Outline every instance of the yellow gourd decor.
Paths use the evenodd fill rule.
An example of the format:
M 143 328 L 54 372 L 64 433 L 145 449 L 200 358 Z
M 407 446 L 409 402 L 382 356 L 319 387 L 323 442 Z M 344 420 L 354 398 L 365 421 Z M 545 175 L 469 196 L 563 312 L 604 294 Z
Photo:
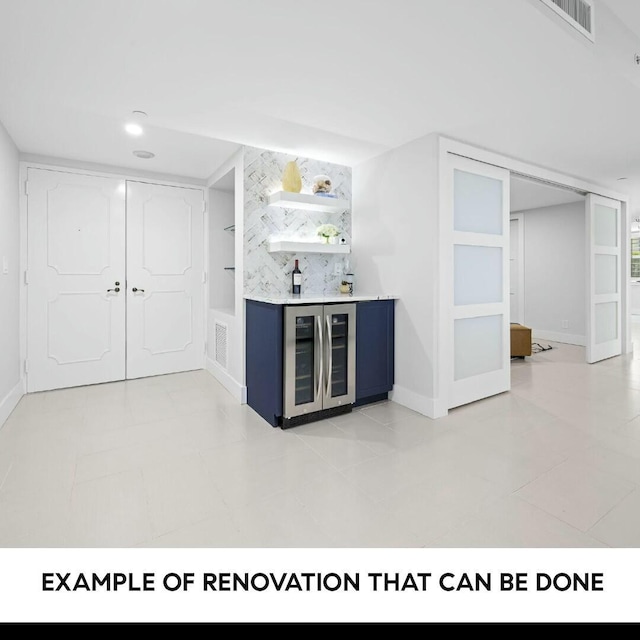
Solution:
M 282 187 L 284 191 L 294 193 L 300 193 L 302 188 L 302 181 L 300 171 L 296 162 L 297 161 L 291 161 L 286 164 L 282 178 Z

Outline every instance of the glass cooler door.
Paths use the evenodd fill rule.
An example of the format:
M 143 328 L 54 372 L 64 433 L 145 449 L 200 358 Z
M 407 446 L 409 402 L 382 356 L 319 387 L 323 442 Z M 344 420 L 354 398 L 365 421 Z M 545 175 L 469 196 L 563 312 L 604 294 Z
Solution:
M 355 304 L 339 305 L 328 305 L 324 306 L 325 346 L 324 366 L 325 370 L 323 409 L 354 403 L 355 396 Z
M 322 409 L 322 395 L 323 345 L 322 306 L 296 306 L 285 308 L 285 356 L 284 360 L 285 394 L 284 402 L 285 417 L 290 418 Z

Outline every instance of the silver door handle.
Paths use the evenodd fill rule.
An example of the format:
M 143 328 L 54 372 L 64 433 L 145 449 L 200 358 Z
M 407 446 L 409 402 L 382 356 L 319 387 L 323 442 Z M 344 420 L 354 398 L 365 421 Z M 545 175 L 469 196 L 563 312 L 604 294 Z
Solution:
M 323 333 L 321 317 L 316 315 L 319 344 L 319 350 L 320 356 L 316 374 L 317 376 L 316 403 L 319 400 L 322 388 L 323 373 L 324 361 L 324 348 Z
M 326 318 L 327 330 L 328 359 L 328 366 L 326 374 L 326 396 L 331 397 L 330 392 L 331 392 L 332 376 L 332 338 L 331 317 L 329 314 Z

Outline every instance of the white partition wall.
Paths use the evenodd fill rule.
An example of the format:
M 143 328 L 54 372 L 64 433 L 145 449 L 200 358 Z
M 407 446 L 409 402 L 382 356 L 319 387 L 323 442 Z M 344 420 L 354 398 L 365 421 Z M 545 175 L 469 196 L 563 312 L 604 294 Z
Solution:
M 509 318 L 510 314 L 509 273 L 509 171 L 450 154 L 448 167 L 450 186 L 452 221 L 448 245 L 442 249 L 449 252 L 450 288 L 449 300 L 452 343 L 453 347 L 450 380 L 449 409 L 510 390 Z
M 591 363 L 622 354 L 621 323 L 622 308 L 621 247 L 621 202 L 589 193 L 586 204 L 587 210 L 587 317 L 587 362 Z

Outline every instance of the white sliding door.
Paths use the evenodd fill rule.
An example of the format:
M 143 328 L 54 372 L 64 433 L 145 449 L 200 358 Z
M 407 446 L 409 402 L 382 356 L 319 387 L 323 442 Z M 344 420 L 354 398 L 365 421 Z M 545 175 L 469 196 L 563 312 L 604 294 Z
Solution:
M 202 368 L 204 364 L 204 228 L 204 195 L 202 190 L 164 186 L 128 181 L 127 186 L 127 294 L 128 298 L 127 319 L 127 378 L 134 378 Z
M 29 392 L 121 380 L 125 378 L 125 208 L 124 181 L 113 178 L 104 178 L 49 170 L 28 169 L 28 388 Z
M 448 246 L 442 248 L 450 256 L 444 265 L 450 272 L 450 295 L 452 351 L 449 409 L 510 390 L 510 335 L 509 328 L 510 306 L 509 276 L 510 266 L 509 239 L 510 232 L 509 199 L 509 171 L 457 156 L 449 155 L 451 209 L 452 215 Z
M 621 226 L 621 203 L 604 197 L 589 194 L 587 198 L 587 289 L 587 363 L 593 363 L 622 354 L 622 326 L 621 317 L 622 309 Z

